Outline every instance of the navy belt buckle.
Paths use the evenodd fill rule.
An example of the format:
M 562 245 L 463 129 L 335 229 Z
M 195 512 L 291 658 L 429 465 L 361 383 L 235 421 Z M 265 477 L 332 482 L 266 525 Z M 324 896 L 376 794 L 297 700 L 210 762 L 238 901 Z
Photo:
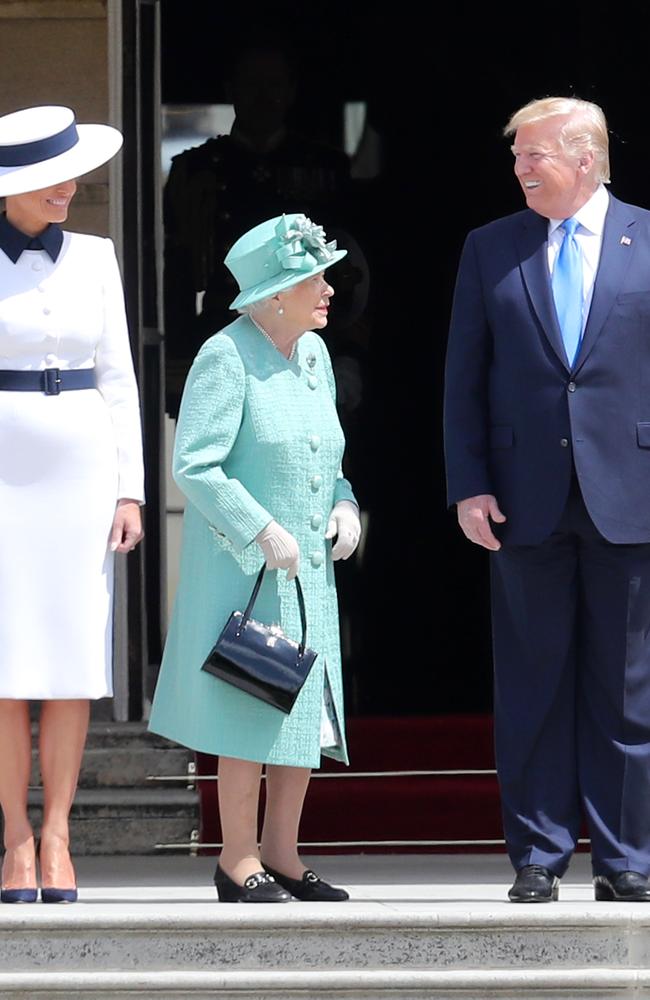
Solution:
M 61 383 L 61 371 L 57 368 L 51 368 L 49 369 L 44 369 L 44 388 L 43 390 L 45 395 L 58 395 L 61 391 L 60 387 Z

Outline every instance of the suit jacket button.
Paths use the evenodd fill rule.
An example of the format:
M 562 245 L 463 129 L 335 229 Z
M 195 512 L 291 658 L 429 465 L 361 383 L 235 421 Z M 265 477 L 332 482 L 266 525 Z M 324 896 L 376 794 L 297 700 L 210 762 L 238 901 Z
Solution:
M 568 447 L 569 443 L 568 439 L 563 437 L 560 441 L 560 445 L 565 448 Z
M 575 392 L 576 388 L 576 384 L 574 381 L 570 381 L 567 386 L 568 391 L 571 392 Z

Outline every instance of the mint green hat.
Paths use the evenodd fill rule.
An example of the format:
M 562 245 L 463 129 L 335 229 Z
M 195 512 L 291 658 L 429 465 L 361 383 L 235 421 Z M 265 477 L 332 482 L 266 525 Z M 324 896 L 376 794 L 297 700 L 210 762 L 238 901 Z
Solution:
M 230 309 L 239 309 L 292 286 L 326 269 L 346 255 L 347 250 L 337 250 L 335 240 L 327 243 L 324 230 L 302 214 L 291 214 L 273 218 L 254 227 L 237 240 L 230 250 L 224 262 L 235 278 L 241 291 L 230 305 Z

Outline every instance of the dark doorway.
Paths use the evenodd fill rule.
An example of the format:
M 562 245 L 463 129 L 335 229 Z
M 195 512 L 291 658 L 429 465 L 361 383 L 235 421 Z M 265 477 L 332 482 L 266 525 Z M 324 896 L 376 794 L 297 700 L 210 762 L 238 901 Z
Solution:
M 345 121 L 365 123 L 349 161 L 349 176 L 329 199 L 306 184 L 286 184 L 286 211 L 303 211 L 357 245 L 350 273 L 341 276 L 340 317 L 325 334 L 341 387 L 341 417 L 348 440 L 348 473 L 368 521 L 362 559 L 338 567 L 348 701 L 352 714 L 437 714 L 491 710 L 490 642 L 486 556 L 463 541 L 446 507 L 441 432 L 441 409 L 446 329 L 458 255 L 468 229 L 523 207 L 511 170 L 511 154 L 500 132 L 511 112 L 531 98 L 552 94 L 575 94 L 603 105 L 612 129 L 613 192 L 624 200 L 646 204 L 649 143 L 644 109 L 646 93 L 645 20 L 641 6 L 628 4 L 626 22 L 615 26 L 594 14 L 590 24 L 582 4 L 565 3 L 561 26 L 530 39 L 515 22 L 476 5 L 446 6 L 444 30 L 436 28 L 434 14 L 411 2 L 380 15 L 374 5 L 336 3 L 307 7 L 279 2 L 264 11 L 245 5 L 240 14 L 223 4 L 187 4 L 162 0 L 162 101 L 168 107 L 229 103 L 228 82 L 244 49 L 277 47 L 288 53 L 297 88 L 284 124 L 295 134 L 332 152 L 346 149 Z M 188 341 L 174 344 L 174 330 L 167 328 L 167 356 L 182 360 L 168 380 L 168 408 L 173 412 L 183 358 L 215 329 L 216 308 L 208 322 L 183 332 Z M 229 204 L 224 229 L 237 235 L 262 218 L 277 214 L 277 186 L 267 214 L 249 221 L 245 196 L 234 206 L 242 223 L 238 232 Z M 187 263 L 181 259 L 166 275 L 169 290 Z

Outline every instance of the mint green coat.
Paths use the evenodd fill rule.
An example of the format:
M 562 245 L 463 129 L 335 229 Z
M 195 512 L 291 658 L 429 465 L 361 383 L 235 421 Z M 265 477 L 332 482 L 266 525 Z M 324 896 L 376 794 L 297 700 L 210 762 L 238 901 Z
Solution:
M 346 762 L 337 601 L 330 541 L 324 539 L 329 514 L 337 500 L 354 500 L 350 485 L 340 472 L 345 442 L 336 411 L 334 379 L 328 353 L 320 336 L 308 331 L 299 339 L 294 360 L 288 361 L 253 325 L 244 315 L 204 343 L 189 373 L 179 414 L 173 464 L 174 478 L 187 498 L 179 585 L 152 709 L 150 729 L 171 739 L 202 752 L 276 764 L 312 767 L 320 765 L 320 728 L 325 672 L 328 677 L 343 744 L 322 752 Z M 307 608 L 308 644 L 320 654 L 289 716 L 199 669 L 233 609 L 243 610 L 263 558 L 254 536 L 273 518 L 296 537 L 301 550 L 300 575 Z M 267 572 L 253 615 L 260 620 L 279 623 L 289 636 L 299 639 L 301 630 L 294 582 L 287 582 L 285 571 Z

